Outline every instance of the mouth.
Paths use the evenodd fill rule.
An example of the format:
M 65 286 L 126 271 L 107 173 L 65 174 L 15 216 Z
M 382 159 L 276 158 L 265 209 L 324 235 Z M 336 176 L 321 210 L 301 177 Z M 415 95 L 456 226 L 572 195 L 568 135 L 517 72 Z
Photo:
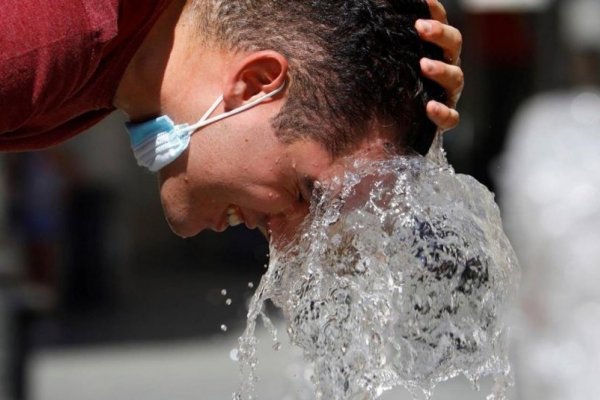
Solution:
M 227 224 L 230 226 L 236 226 L 240 225 L 245 222 L 243 213 L 239 207 L 232 205 L 230 206 L 229 206 L 226 212 L 226 216 Z
M 230 205 L 227 209 L 226 216 L 226 221 L 229 226 L 237 226 L 243 224 L 245 224 L 248 229 L 254 229 L 258 228 L 262 232 L 266 228 L 262 228 L 267 224 L 262 222 L 267 218 L 248 211 L 244 211 L 238 206 L 234 205 Z
M 268 240 L 268 236 L 266 226 L 266 216 L 262 216 L 256 215 L 250 212 L 245 212 L 238 206 L 234 205 L 230 205 L 226 211 L 226 222 L 228 227 L 230 226 L 232 227 L 240 225 L 245 224 L 248 229 L 258 229 Z

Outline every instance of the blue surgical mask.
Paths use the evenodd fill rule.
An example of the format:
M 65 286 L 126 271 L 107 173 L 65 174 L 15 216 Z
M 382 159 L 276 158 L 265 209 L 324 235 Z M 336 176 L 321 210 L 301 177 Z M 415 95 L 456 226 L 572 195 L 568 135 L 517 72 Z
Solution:
M 132 149 L 139 165 L 155 173 L 177 159 L 189 146 L 191 135 L 198 130 L 213 123 L 245 111 L 276 95 L 283 90 L 285 84 L 275 90 L 235 109 L 210 118 L 212 114 L 223 101 L 223 96 L 220 96 L 198 122 L 192 125 L 184 124 L 175 124 L 168 116 L 164 115 L 154 119 L 140 123 L 127 123 L 126 125 L 130 138 Z

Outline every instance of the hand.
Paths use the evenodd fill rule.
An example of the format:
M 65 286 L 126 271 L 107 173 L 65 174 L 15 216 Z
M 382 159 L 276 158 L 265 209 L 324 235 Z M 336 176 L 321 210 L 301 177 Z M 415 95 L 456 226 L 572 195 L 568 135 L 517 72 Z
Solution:
M 442 131 L 454 128 L 459 122 L 459 115 L 455 108 L 464 87 L 464 75 L 460 65 L 460 56 L 462 45 L 462 36 L 459 30 L 449 25 L 446 12 L 439 0 L 427 0 L 432 18 L 431 20 L 417 20 L 415 26 L 422 39 L 435 44 L 443 49 L 446 62 L 432 60 L 425 58 L 421 59 L 421 68 L 424 75 L 442 86 L 448 94 L 448 101 L 446 105 L 432 100 L 427 105 L 427 115 L 438 127 Z

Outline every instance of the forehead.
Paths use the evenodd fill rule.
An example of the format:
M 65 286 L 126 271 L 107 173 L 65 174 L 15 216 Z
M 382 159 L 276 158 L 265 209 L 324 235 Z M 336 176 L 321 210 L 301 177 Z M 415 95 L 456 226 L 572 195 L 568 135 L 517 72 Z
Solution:
M 366 160 L 380 160 L 385 158 L 388 151 L 386 146 L 387 141 L 377 137 L 372 137 L 365 140 L 349 153 L 337 157 L 333 155 L 320 143 L 312 139 L 304 139 L 296 141 L 288 146 L 286 152 L 292 164 L 292 168 L 304 176 L 300 178 L 310 178 L 321 181 L 326 181 L 336 176 L 340 176 L 354 161 L 359 159 Z
M 289 159 L 291 168 L 296 172 L 301 175 L 301 178 L 310 178 L 318 180 L 322 180 L 326 179 L 330 176 L 332 171 L 337 165 L 337 161 L 327 150 L 325 146 L 312 139 L 301 139 L 295 141 L 287 146 L 286 151 L 286 157 Z

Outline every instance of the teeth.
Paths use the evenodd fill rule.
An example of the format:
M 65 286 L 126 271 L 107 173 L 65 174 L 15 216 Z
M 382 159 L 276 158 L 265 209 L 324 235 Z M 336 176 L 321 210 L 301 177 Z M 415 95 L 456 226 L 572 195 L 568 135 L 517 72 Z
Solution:
M 238 210 L 234 207 L 229 207 L 227 211 L 227 221 L 230 227 L 231 226 L 237 226 L 243 223 L 244 222 L 240 215 L 239 214 Z
M 229 226 L 235 226 L 239 225 L 243 223 L 243 221 L 238 215 L 234 214 L 232 215 L 228 215 L 228 222 Z

